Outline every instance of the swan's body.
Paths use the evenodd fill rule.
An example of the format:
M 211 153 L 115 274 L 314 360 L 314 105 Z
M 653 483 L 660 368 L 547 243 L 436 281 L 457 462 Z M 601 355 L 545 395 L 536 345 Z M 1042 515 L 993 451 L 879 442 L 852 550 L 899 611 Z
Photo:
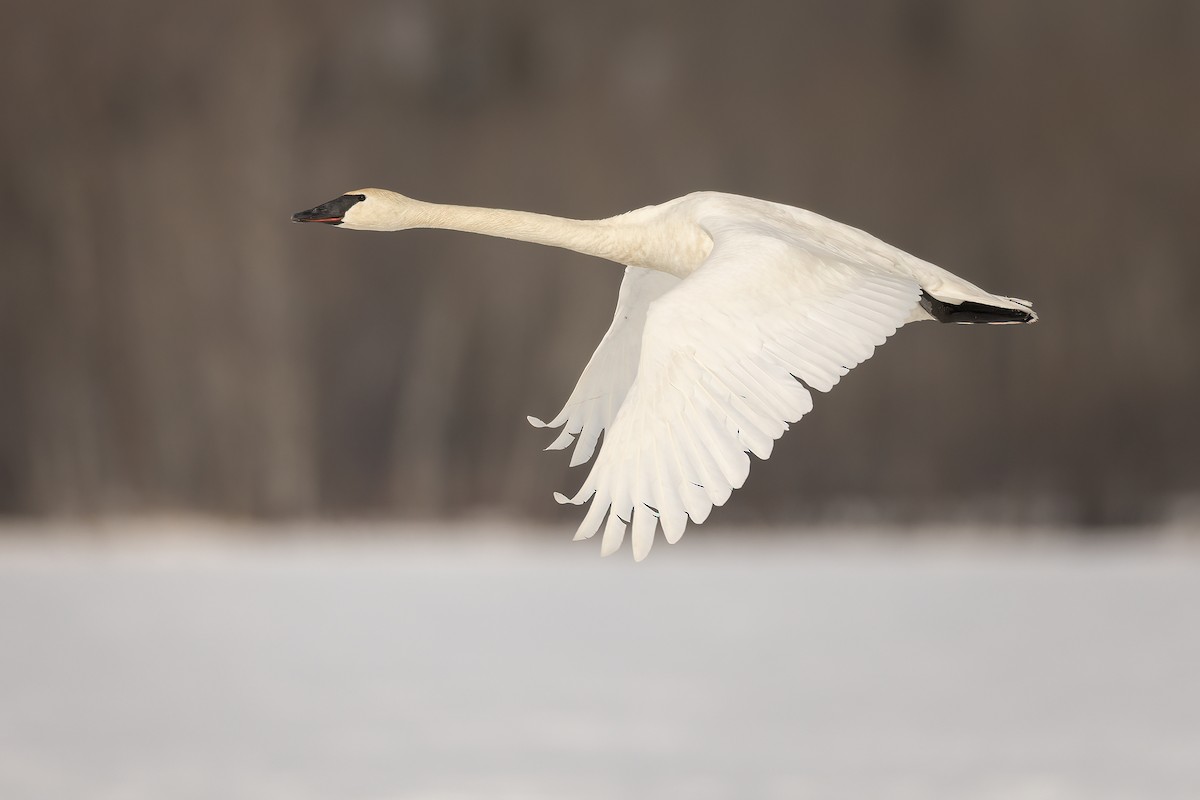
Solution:
M 749 471 L 748 451 L 765 460 L 776 438 L 813 407 L 809 387 L 825 392 L 904 323 L 932 319 L 961 322 L 1031 322 L 1037 319 L 1028 302 L 994 295 L 856 229 L 794 207 L 730 194 L 701 192 L 604 220 L 580 221 L 514 211 L 428 204 L 382 190 L 366 189 L 343 196 L 292 218 L 371 230 L 446 228 L 558 246 L 627 265 L 614 319 L 562 411 L 548 423 L 529 417 L 534 426 L 564 428 L 549 449 L 562 449 L 575 442 L 572 466 L 590 460 L 602 431 L 606 438 L 589 476 L 573 499 L 556 494 L 559 503 L 591 504 L 575 539 L 589 538 L 605 523 L 602 554 L 615 552 L 631 522 L 634 559 L 646 557 L 660 523 L 668 543 L 678 541 L 689 518 L 699 524 L 744 483 Z

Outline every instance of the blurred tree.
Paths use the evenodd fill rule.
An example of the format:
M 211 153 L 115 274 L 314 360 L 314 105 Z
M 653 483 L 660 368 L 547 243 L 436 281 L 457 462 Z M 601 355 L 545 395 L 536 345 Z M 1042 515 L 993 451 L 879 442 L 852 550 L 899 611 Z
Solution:
M 551 515 L 550 491 L 579 481 L 521 419 L 558 408 L 608 322 L 620 269 L 570 254 L 431 232 L 369 237 L 287 226 L 288 213 L 360 185 L 380 185 L 432 200 L 525 208 L 581 217 L 604 216 L 705 187 L 802 205 L 859 227 L 996 290 L 1035 299 L 1044 322 L 1025 330 L 907 329 L 819 406 L 756 472 L 726 518 L 778 520 L 881 510 L 904 519 L 968 516 L 1106 523 L 1157 518 L 1172 499 L 1200 491 L 1199 321 L 1191 305 L 1200 292 L 1200 105 L 1200 6 L 1191 2 L 874 0 L 862 3 L 549 2 L 213 2 L 193 6 L 128 1 L 12 7 L 1 32 L 0 212 L 5 224 L 0 304 L 0 512 L 30 514 L 186 511 L 263 515 L 325 513 L 434 515 L 488 509 Z

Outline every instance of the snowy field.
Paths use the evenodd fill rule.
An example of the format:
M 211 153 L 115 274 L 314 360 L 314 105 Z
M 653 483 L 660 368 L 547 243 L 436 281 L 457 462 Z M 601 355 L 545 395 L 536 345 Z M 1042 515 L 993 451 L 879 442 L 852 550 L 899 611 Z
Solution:
M 596 543 L 571 544 L 568 535 L 521 537 L 511 526 L 405 529 L 307 529 L 300 535 L 240 536 L 201 526 L 158 536 L 145 525 L 88 539 L 10 529 L 0 539 L 0 799 L 71 800 L 555 798 L 712 798 L 1192 800 L 1200 797 L 1200 547 L 1195 536 L 1103 539 L 837 535 L 768 537 L 725 529 L 693 531 L 675 548 L 659 543 L 647 562 L 634 566 L 627 550 L 601 561 Z

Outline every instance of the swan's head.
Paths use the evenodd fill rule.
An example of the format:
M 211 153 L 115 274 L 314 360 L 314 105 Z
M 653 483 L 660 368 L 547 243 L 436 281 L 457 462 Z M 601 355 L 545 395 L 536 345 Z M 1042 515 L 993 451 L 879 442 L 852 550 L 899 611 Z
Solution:
M 387 190 L 367 188 L 349 192 L 311 209 L 293 214 L 292 221 L 330 224 L 349 229 L 394 231 L 413 226 L 407 223 L 418 203 L 409 198 Z

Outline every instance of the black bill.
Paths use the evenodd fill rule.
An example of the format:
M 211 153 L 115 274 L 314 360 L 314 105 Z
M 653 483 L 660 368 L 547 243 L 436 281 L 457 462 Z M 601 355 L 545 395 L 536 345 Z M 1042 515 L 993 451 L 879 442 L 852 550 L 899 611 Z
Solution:
M 353 205 L 366 199 L 361 193 L 351 195 L 344 195 L 308 210 L 295 213 L 291 218 L 293 222 L 316 222 L 336 225 L 341 223 L 345 214 Z

